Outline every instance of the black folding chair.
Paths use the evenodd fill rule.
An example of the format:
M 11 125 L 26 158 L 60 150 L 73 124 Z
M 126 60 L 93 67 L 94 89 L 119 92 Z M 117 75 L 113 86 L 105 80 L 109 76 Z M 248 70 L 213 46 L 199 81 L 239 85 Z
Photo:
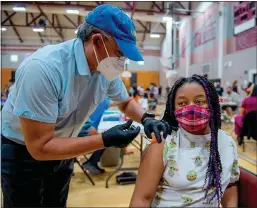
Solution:
M 75 162 L 78 164 L 81 169 L 86 175 L 88 179 L 89 179 L 92 184 L 92 185 L 96 185 L 95 184 L 92 178 L 91 177 L 83 167 L 80 163 L 77 158 L 75 158 Z M 87 157 L 85 155 L 84 156 L 87 160 Z
M 237 139 L 238 139 L 238 143 L 239 145 L 243 144 L 243 151 L 245 151 L 245 146 L 244 137 L 247 137 L 249 139 L 251 138 L 257 141 L 257 130 L 256 126 L 257 122 L 257 111 L 252 111 L 245 115 L 245 116 L 243 120 L 243 126 L 241 130 L 240 134 Z

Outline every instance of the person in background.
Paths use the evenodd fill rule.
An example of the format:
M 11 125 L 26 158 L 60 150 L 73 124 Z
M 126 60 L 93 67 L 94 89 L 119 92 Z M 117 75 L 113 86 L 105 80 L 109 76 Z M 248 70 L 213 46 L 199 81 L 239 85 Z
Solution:
M 2 108 L 5 102 L 6 102 L 6 98 L 4 94 L 5 93 L 1 93 L 1 111 L 2 109 Z
M 221 97 L 222 97 L 223 93 L 224 89 L 223 91 L 223 87 L 220 86 L 220 82 L 217 82 L 217 84 L 215 88 L 217 94 Z
M 233 92 L 234 92 L 240 95 L 240 93 L 238 85 L 238 81 L 236 80 L 234 80 L 232 84 L 232 88 Z
M 157 88 L 155 83 L 150 83 L 150 88 L 149 86 L 150 92 L 150 94 L 153 94 L 156 99 L 158 96 L 158 88 Z
M 137 91 L 137 87 L 133 87 L 133 98 L 137 103 L 138 101 L 141 97 L 138 90 Z
M 232 87 L 228 87 L 227 90 L 227 94 L 225 96 L 229 101 L 234 102 L 238 105 L 234 106 L 230 106 L 226 105 L 222 106 L 222 110 L 225 110 L 228 115 L 228 116 L 232 117 L 233 115 L 233 111 L 234 111 L 238 108 L 239 104 L 239 95 L 235 92 L 232 90 Z
M 129 92 L 130 95 L 133 95 L 134 90 L 132 89 L 134 88 L 130 87 Z
M 243 100 L 239 111 L 239 114 L 235 116 L 235 122 L 234 126 L 235 133 L 238 137 L 240 134 L 240 132 L 242 128 L 243 123 L 242 122 L 245 115 L 252 111 L 253 111 L 257 110 L 257 85 L 255 84 L 252 91 L 251 95 Z
M 15 81 L 16 80 L 12 79 L 10 80 L 11 84 L 9 88 L 9 92 L 13 89 Z
M 7 98 L 10 92 L 14 86 L 15 80 L 14 79 L 10 79 L 6 85 L 4 89 L 4 97 L 6 97 Z
M 153 84 L 153 91 L 152 91 L 156 100 L 157 98 L 158 100 L 159 90 L 156 84 L 154 82 Z
M 148 101 L 149 101 L 150 95 L 151 94 L 151 91 L 150 88 L 147 88 L 145 89 L 145 93 L 147 93 L 148 96 Z M 148 102 L 149 103 L 149 102 Z
M 162 95 L 162 86 L 159 86 L 159 97 L 163 96 Z
M 150 90 L 151 92 L 150 88 L 146 88 L 145 91 L 148 95 L 149 97 L 150 94 Z
M 78 136 L 78 137 L 82 137 L 95 135 L 99 134 L 98 131 L 98 127 L 100 123 L 102 117 L 105 111 L 110 107 L 112 107 L 118 105 L 113 102 L 107 97 L 99 104 L 95 111 L 91 114 L 89 118 L 84 125 Z M 91 173 L 91 174 L 96 175 L 100 174 L 105 172 L 105 170 L 100 168 L 98 164 L 105 149 L 101 149 L 92 153 L 90 157 L 87 161 L 83 163 L 83 167 Z M 132 154 L 133 152 L 134 151 L 130 151 L 126 149 L 128 148 L 122 148 L 123 153 L 126 154 Z
M 5 100 L 6 99 L 4 95 L 5 94 L 1 92 L 1 100 Z
M 143 96 L 144 92 L 144 88 L 143 87 L 139 85 L 137 88 L 138 92 L 140 96 Z
M 249 82 L 246 89 L 245 90 L 247 96 L 250 96 L 253 90 L 254 86 L 254 84 L 250 82 Z
M 167 97 L 170 91 L 170 87 L 168 85 L 166 88 L 166 95 Z
M 151 82 L 149 86 L 150 92 L 152 90 L 154 86 L 152 82 Z
M 157 104 L 157 100 L 152 92 L 151 94 L 150 92 L 149 99 L 149 103 L 148 101 L 149 105 L 149 110 L 151 111 L 155 111 Z
M 98 134 L 97 130 L 101 120 L 101 118 L 105 111 L 106 110 L 111 106 L 115 106 L 115 103 L 110 100 L 109 98 L 105 98 L 98 106 L 95 110 L 90 116 L 82 128 L 78 136 L 79 137 L 84 137 L 88 136 L 97 135 Z M 95 175 L 106 172 L 104 170 L 98 167 L 98 163 L 100 160 L 102 153 L 103 155 L 104 149 L 100 149 L 100 150 L 95 151 L 91 156 L 88 161 L 86 161 L 82 166 L 92 174 Z
M 132 88 L 137 88 L 137 83 L 133 83 Z
M 146 93 L 144 93 L 143 97 L 138 100 L 138 102 L 143 109 L 147 111 L 148 111 L 149 106 L 148 105 L 148 94 Z

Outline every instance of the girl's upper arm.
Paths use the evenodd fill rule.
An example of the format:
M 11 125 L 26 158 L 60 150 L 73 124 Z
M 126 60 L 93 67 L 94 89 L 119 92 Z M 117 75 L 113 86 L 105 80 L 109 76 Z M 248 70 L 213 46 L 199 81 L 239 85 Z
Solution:
M 137 207 L 140 205 L 140 201 L 146 201 L 149 203 L 151 203 L 154 197 L 164 170 L 163 155 L 163 149 L 165 141 L 164 139 L 161 144 L 157 143 L 153 143 L 148 146 L 145 151 L 142 158 L 138 173 L 135 187 L 130 206 Z

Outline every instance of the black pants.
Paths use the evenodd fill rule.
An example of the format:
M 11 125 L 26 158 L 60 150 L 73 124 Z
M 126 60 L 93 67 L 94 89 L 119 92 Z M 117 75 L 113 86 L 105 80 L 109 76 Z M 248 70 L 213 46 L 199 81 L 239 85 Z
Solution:
M 5 138 L 6 137 L 1 136 L 2 141 L 1 152 L 1 183 L 3 195 L 4 208 L 25 207 L 66 207 L 66 203 L 69 189 L 69 185 L 73 172 L 74 160 L 52 161 L 38 161 L 32 158 L 26 148 L 26 146 L 20 145 Z

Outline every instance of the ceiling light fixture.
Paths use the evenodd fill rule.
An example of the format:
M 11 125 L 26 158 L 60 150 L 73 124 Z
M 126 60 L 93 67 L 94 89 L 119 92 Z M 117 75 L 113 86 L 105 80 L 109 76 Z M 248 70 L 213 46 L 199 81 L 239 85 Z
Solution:
M 129 65 L 130 64 L 130 60 L 128 59 L 125 60 L 125 65 Z
M 138 65 L 144 65 L 144 61 L 138 61 L 138 63 L 137 61 Z
M 129 71 L 125 71 L 122 73 L 122 77 L 127 78 L 128 78 L 132 77 L 132 73 Z
M 11 54 L 10 57 L 10 61 L 13 62 L 17 62 L 18 60 L 18 55 L 14 54 Z
M 1 31 L 7 31 L 7 28 L 3 27 L 1 27 Z
M 168 16 L 165 16 L 161 19 L 165 22 L 172 20 L 172 17 Z
M 44 28 L 33 28 L 33 30 L 32 28 L 33 32 L 44 32 Z
M 77 34 L 78 30 L 77 29 L 73 32 L 76 34 Z
M 71 14 L 79 14 L 79 10 L 73 9 L 68 9 L 67 8 L 66 13 Z
M 26 8 L 23 6 L 14 6 L 13 9 L 13 11 L 26 11 Z
M 160 38 L 160 34 L 150 34 L 150 37 L 153 38 Z

